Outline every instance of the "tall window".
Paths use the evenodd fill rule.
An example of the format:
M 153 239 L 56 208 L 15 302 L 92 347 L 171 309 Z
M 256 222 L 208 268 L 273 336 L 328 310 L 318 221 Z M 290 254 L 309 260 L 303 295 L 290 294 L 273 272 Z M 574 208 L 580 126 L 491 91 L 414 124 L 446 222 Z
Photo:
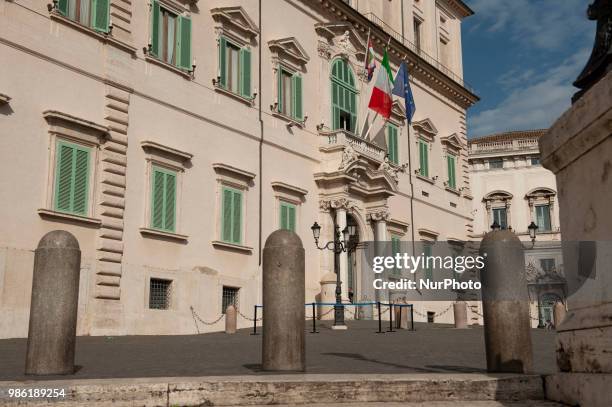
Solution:
M 57 3 L 57 8 L 59 13 L 81 24 L 102 32 L 108 32 L 109 28 L 110 12 L 110 0 L 59 0 Z
M 186 70 L 192 70 L 191 51 L 191 20 L 187 17 L 181 16 L 166 8 L 160 5 L 158 0 L 154 0 L 152 4 L 152 29 L 150 53 L 154 56 L 165 62 Z
M 419 164 L 420 162 L 419 174 L 424 177 L 429 177 L 428 165 L 428 161 L 429 145 L 425 140 L 419 140 L 418 145 L 419 143 Z
M 440 61 L 443 66 L 447 68 L 450 68 L 450 58 L 448 41 L 444 38 L 440 38 L 439 51 L 440 56 L 439 54 Z
M 542 258 L 544 259 L 540 259 L 540 268 L 546 273 L 548 273 L 554 271 L 555 267 L 555 259 L 553 258 Z
M 544 232 L 551 231 L 551 226 L 550 207 L 547 203 L 546 205 L 535 205 L 536 224 L 538 227 L 538 232 Z
M 238 244 L 242 244 L 242 191 L 227 187 L 222 187 L 222 240 L 229 243 Z
M 233 305 L 237 310 L 239 305 L 238 298 L 239 300 L 239 288 L 233 287 L 223 286 L 222 291 L 222 313 L 225 314 L 226 310 L 229 305 Z
M 55 183 L 54 206 L 55 210 L 83 216 L 88 216 L 89 174 L 91 149 L 80 145 L 58 140 L 56 150 L 56 168 Z
M 251 89 L 251 51 L 247 47 L 243 47 L 229 40 L 224 37 L 220 37 L 219 42 L 219 85 L 223 88 L 243 97 L 248 99 L 252 98 Z
M 448 153 L 447 157 L 447 161 L 448 183 L 448 187 L 452 189 L 456 189 L 456 156 Z
M 490 159 L 489 162 L 489 168 L 492 169 L 500 169 L 504 167 L 503 159 Z
M 414 44 L 418 52 L 421 50 L 421 35 L 422 23 L 419 19 L 415 17 L 413 20 L 414 36 Z
M 332 85 L 332 113 L 333 129 L 343 129 L 356 134 L 357 116 L 357 91 L 355 86 L 356 81 L 352 70 L 345 61 L 340 58 L 333 62 L 331 79 Z
M 423 243 L 424 266 L 424 278 L 427 280 L 433 280 L 433 272 L 432 261 L 427 259 L 432 256 L 433 252 L 433 243 L 427 242 Z
M 177 180 L 177 172 L 153 165 L 152 171 L 151 206 L 151 228 L 169 232 L 175 232 L 176 228 L 176 202 Z
M 503 207 L 504 208 L 494 208 L 492 209 L 493 221 L 500 225 L 501 229 L 507 229 L 508 225 L 507 218 L 507 208 Z
M 300 74 L 290 72 L 279 66 L 278 71 L 278 112 L 299 121 L 303 121 L 302 94 L 302 78 Z
M 399 150 L 398 136 L 399 130 L 398 132 L 398 127 L 388 122 L 387 127 L 387 142 L 389 161 L 395 164 L 399 164 L 399 153 L 398 148 Z
M 535 166 L 540 165 L 540 158 L 538 157 L 531 157 L 530 162 L 532 166 Z
M 279 224 L 281 229 L 291 230 L 289 231 L 295 232 L 296 228 L 296 206 L 292 204 L 286 202 L 280 201 L 280 220 Z

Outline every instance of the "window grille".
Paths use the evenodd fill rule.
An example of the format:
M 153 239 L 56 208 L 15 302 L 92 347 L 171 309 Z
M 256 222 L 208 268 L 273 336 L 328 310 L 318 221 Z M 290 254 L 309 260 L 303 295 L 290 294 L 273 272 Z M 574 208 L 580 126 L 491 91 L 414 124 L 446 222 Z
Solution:
M 229 305 L 233 305 L 237 309 L 239 308 L 239 304 L 238 297 L 239 288 L 223 286 L 222 295 L 222 313 L 224 313 Z
M 157 279 L 152 278 L 150 281 L 149 304 L 149 309 L 163 309 L 161 310 L 169 309 L 170 305 L 171 291 L 171 287 L 172 281 L 169 280 Z

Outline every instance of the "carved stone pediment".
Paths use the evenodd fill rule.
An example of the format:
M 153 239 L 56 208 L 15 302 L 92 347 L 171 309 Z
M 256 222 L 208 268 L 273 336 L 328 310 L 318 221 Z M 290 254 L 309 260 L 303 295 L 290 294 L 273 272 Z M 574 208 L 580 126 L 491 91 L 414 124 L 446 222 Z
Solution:
M 214 20 L 219 24 L 223 30 L 229 30 L 237 32 L 237 33 L 250 39 L 254 38 L 259 33 L 259 29 L 255 23 L 241 6 L 236 6 L 232 7 L 223 7 L 211 9 L 211 14 Z
M 296 65 L 304 65 L 311 59 L 299 42 L 294 36 L 280 39 L 268 41 L 268 45 L 273 56 L 273 59 L 287 61 L 291 62 Z
M 331 23 L 320 23 L 315 25 L 315 30 L 321 37 L 325 38 L 327 42 L 333 49 L 333 54 L 339 54 L 349 58 L 349 56 L 355 56 L 358 60 L 362 60 L 365 57 L 366 45 L 365 41 L 353 27 L 352 24 L 345 22 L 333 22 Z
M 441 138 L 441 142 L 451 149 L 456 151 L 460 151 L 462 149 L 462 145 L 461 141 L 455 132 L 452 134 L 446 137 Z
M 414 122 L 412 124 L 413 128 L 419 132 L 433 139 L 439 132 L 430 119 L 427 118 L 420 121 Z

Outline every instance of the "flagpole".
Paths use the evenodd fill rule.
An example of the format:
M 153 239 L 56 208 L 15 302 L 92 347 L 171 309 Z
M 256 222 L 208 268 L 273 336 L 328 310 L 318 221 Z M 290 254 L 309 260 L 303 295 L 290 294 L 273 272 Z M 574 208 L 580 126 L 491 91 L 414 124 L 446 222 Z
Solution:
M 373 127 L 376 120 L 378 116 L 378 112 L 376 112 L 376 113 L 372 121 L 372 122 L 368 128 L 368 129 L 366 133 L 363 137 L 363 139 L 367 140 L 367 136 L 368 137 L 370 132 Z
M 363 66 L 366 70 L 366 72 L 368 68 L 366 65 L 368 62 L 368 55 L 370 52 L 370 40 L 371 28 L 368 28 L 368 38 L 366 41 L 366 52 L 363 58 Z M 360 116 L 361 114 L 361 99 L 363 99 L 363 94 L 365 81 L 360 81 L 361 83 L 360 90 L 359 101 L 357 105 L 357 112 Z M 365 117 L 363 120 L 363 127 L 365 127 Z M 357 125 L 357 129 L 359 129 L 359 122 Z M 360 130 L 363 131 L 363 128 Z
M 367 66 L 368 60 L 368 56 L 370 51 L 369 47 L 371 36 L 371 28 L 368 29 L 368 34 L 366 44 L 366 50 L 364 58 L 363 66 L 364 68 L 364 72 L 367 78 L 368 72 L 367 74 L 369 67 Z M 369 118 L 369 108 L 368 110 L 366 106 L 366 118 L 363 120 L 363 124 L 361 128 L 361 132 L 358 134 L 362 135 L 366 125 L 367 121 Z M 362 92 L 360 96 L 360 103 L 362 98 L 361 95 L 367 94 L 366 93 L 366 92 Z M 369 81 L 365 81 L 365 84 L 369 84 Z M 365 91 L 366 86 L 364 85 L 364 91 Z

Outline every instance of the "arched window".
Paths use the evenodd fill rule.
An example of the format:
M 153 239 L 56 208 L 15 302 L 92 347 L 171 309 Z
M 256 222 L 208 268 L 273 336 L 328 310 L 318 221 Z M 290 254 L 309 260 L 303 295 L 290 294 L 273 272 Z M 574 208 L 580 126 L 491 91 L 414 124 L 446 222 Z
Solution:
M 338 59 L 333 62 L 331 75 L 332 101 L 332 130 L 343 129 L 356 134 L 357 120 L 357 93 L 355 76 L 347 62 L 341 59 Z
M 487 227 L 485 233 L 488 229 L 488 225 L 492 225 L 495 221 L 499 225 L 502 230 L 511 227 L 510 207 L 513 196 L 509 192 L 497 190 L 489 193 L 484 196 L 483 201 L 485 204 L 487 216 Z

